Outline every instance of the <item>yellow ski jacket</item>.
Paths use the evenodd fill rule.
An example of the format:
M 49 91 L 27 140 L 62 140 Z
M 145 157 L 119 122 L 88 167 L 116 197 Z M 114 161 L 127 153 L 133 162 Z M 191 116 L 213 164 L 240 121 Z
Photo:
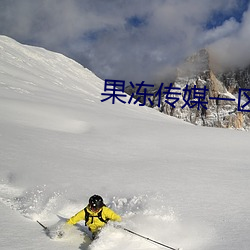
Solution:
M 95 212 L 91 211 L 88 207 L 85 208 L 89 214 L 89 216 L 88 221 L 85 221 L 86 224 L 92 233 L 94 233 L 96 232 L 106 224 L 105 221 L 111 220 L 120 222 L 121 221 L 121 217 L 112 210 L 109 208 L 105 206 L 103 206 L 99 211 Z M 67 221 L 67 224 L 69 224 L 73 225 L 80 221 L 81 220 L 85 220 L 85 210 L 83 209 L 73 216 Z M 102 220 L 101 221 L 98 217 L 98 214 L 99 216 L 101 211 L 101 216 Z

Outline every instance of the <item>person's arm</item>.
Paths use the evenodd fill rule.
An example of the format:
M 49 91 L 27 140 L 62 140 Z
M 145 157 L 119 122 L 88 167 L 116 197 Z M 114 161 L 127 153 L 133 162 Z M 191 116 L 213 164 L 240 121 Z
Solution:
M 80 221 L 80 220 L 84 220 L 85 218 L 85 213 L 84 209 L 80 211 L 69 219 L 67 222 L 67 224 L 73 225 Z
M 104 214 L 107 220 L 108 219 L 109 219 L 113 221 L 121 222 L 122 219 L 120 215 L 116 214 L 114 211 L 107 207 L 104 207 Z

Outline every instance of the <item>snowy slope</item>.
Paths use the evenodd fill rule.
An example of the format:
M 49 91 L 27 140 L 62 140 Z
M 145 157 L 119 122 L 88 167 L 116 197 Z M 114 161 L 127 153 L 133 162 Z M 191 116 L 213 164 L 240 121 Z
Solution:
M 249 229 L 250 206 L 249 133 L 238 131 L 205 128 L 193 126 L 162 114 L 150 108 L 118 103 L 113 105 L 108 101 L 102 103 L 103 81 L 99 79 L 91 72 L 75 62 L 61 55 L 39 48 L 22 45 L 9 38 L 0 36 L 0 150 L 1 159 L 0 168 L 0 210 L 2 214 L 0 244 L 0 249 L 81 249 L 102 250 L 107 249 L 136 250 L 163 249 L 161 247 L 108 225 L 102 232 L 99 239 L 91 244 L 79 227 L 73 227 L 62 240 L 48 238 L 36 222 L 37 219 L 52 227 L 59 219 L 57 215 L 68 218 L 85 206 L 90 195 L 96 193 L 102 195 L 107 205 L 123 216 L 122 225 L 136 232 L 173 247 L 181 247 L 186 250 L 210 250 L 215 249 L 226 250 L 235 249 L 248 250 L 250 246 Z

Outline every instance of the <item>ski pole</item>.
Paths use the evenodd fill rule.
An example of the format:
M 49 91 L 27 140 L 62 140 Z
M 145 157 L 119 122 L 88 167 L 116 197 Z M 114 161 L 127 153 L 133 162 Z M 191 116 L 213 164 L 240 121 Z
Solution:
M 174 248 L 166 245 L 162 243 L 156 241 L 144 236 L 130 230 L 125 228 L 121 228 L 124 230 L 130 233 L 145 239 L 152 242 L 167 248 L 173 250 L 181 250 L 178 248 Z
M 37 220 L 37 223 L 43 227 L 45 229 L 43 230 L 48 230 L 48 228 L 42 224 L 42 223 Z

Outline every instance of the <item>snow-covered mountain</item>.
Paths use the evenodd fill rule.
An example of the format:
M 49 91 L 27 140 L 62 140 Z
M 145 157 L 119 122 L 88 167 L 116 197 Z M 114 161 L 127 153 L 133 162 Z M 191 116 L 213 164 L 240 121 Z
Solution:
M 244 68 L 232 69 L 227 68 L 217 63 L 214 55 L 206 49 L 202 49 L 193 55 L 187 58 L 177 69 L 176 79 L 172 81 L 172 87 L 169 82 L 165 82 L 162 88 L 157 83 L 154 88 L 148 88 L 147 91 L 155 96 L 150 97 L 154 104 L 147 100 L 147 106 L 153 107 L 161 112 L 184 120 L 193 124 L 212 127 L 232 128 L 234 129 L 249 130 L 250 124 L 249 104 L 239 109 L 238 105 L 242 106 L 250 100 L 244 95 L 244 91 L 240 91 L 240 99 L 239 96 L 239 89 L 250 89 L 250 74 L 249 67 Z M 134 94 L 135 98 L 140 96 L 135 94 L 138 88 L 133 88 L 129 85 L 125 91 L 130 95 Z M 193 103 L 197 103 L 200 97 L 200 108 L 197 104 L 192 107 Z M 159 95 L 159 89 L 162 89 L 161 95 Z M 198 90 L 193 89 L 198 88 Z
M 22 249 L 71 249 L 110 250 L 163 249 L 160 246 L 122 230 L 109 225 L 102 231 L 99 238 L 92 244 L 84 234 L 84 222 L 68 230 L 62 239 L 49 239 L 35 220 L 41 221 L 52 229 L 59 220 L 58 216 L 68 218 L 83 208 L 87 204 L 89 196 L 96 193 L 102 195 L 106 204 L 122 216 L 123 226 L 145 236 L 175 248 L 181 247 L 185 250 L 210 250 L 214 249 L 227 250 L 248 250 L 250 245 L 249 234 L 250 205 L 249 134 L 241 131 L 206 128 L 191 125 L 173 117 L 167 116 L 151 108 L 119 103 L 101 102 L 104 82 L 91 72 L 65 56 L 39 48 L 22 45 L 8 37 L 0 36 L 0 45 L 0 201 L 1 221 L 0 248 L 5 250 Z
M 241 129 L 248 129 L 250 125 L 250 118 L 248 112 L 241 112 L 238 108 L 238 102 L 247 101 L 244 99 L 239 100 L 238 95 L 238 91 L 232 90 L 221 77 L 222 73 L 217 72 L 209 51 L 205 49 L 200 50 L 200 51 L 186 59 L 186 60 L 178 69 L 177 77 L 173 85 L 179 87 L 183 90 L 187 84 L 191 89 L 195 86 L 201 89 L 197 92 L 200 97 L 204 88 L 208 89 L 203 100 L 205 108 L 201 107 L 199 111 L 196 105 L 193 109 L 186 106 L 184 109 L 180 108 L 184 105 L 183 101 L 179 102 L 177 108 L 173 110 L 172 115 L 183 119 L 194 124 L 197 124 L 205 126 Z M 195 100 L 194 96 L 191 97 L 191 102 Z M 169 113 L 169 107 L 164 109 Z M 223 100 L 224 98 L 229 100 Z

